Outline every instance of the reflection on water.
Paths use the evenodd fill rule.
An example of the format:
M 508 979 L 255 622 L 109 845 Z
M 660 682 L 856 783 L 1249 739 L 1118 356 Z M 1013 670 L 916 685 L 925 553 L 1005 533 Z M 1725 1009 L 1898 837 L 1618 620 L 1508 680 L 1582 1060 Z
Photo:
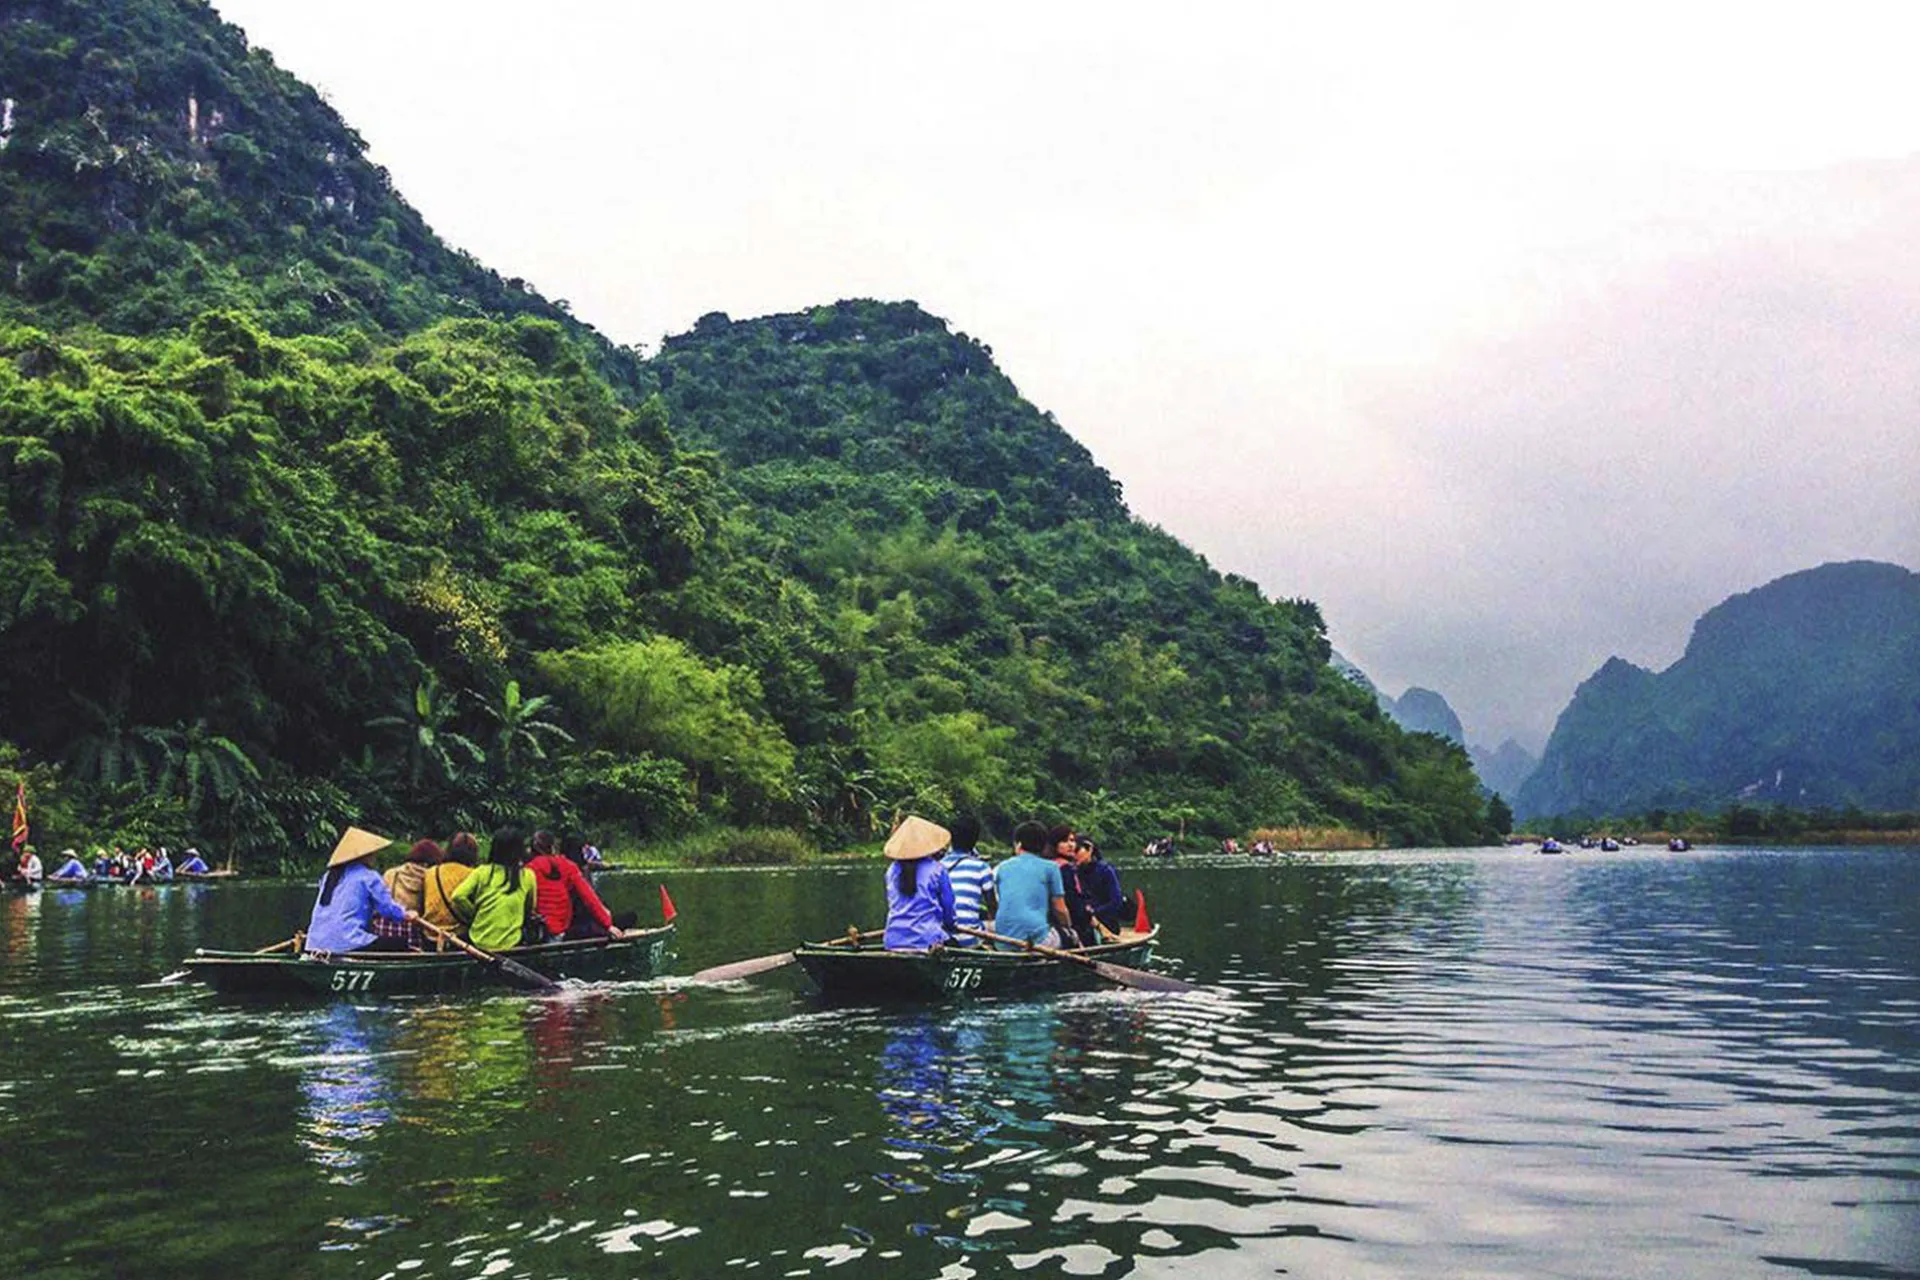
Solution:
M 316 1053 L 290 1062 L 298 1071 L 305 1113 L 299 1139 L 309 1155 L 335 1182 L 357 1181 L 370 1138 L 393 1118 L 391 1099 L 393 1087 L 387 1059 L 392 1030 L 381 1026 L 378 1016 L 357 1005 L 341 1001 L 321 1013 L 315 1023 Z
M 733 989 L 627 984 L 524 995 L 261 1007 L 152 983 L 194 945 L 257 945 L 261 920 L 304 911 L 306 889 L 5 898 L 0 917 L 0 1191 L 13 1229 L 0 1238 L 0 1274 L 116 1275 L 138 1259 L 152 1273 L 312 1276 L 1064 1275 L 1915 1276 L 1920 1247 L 1920 852 L 1532 856 L 1488 852 L 1328 857 L 1128 872 L 1149 889 L 1179 971 L 1210 986 L 1204 997 L 1167 999 L 1120 991 L 932 1010 L 821 1007 L 792 973 Z M 822 937 L 872 912 L 870 876 L 710 876 L 681 887 L 687 968 L 767 950 L 772 938 L 700 931 L 700 918 L 780 920 Z M 222 1205 L 217 1221 L 180 1231 L 181 1204 Z

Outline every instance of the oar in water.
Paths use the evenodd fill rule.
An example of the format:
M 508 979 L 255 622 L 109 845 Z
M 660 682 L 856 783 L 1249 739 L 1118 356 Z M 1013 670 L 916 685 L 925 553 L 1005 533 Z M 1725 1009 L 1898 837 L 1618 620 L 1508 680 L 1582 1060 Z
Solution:
M 793 963 L 797 954 L 790 949 L 784 951 L 704 969 L 692 975 L 690 981 L 698 983 L 716 983 L 740 980 Z M 857 945 L 862 935 L 862 931 L 850 925 L 845 939 L 835 939 L 827 945 L 836 945 L 843 942 Z
M 1175 978 L 1096 959 L 1076 952 L 1025 942 L 968 926 L 957 926 L 957 932 L 1057 959 L 1085 965 L 1107 980 L 1139 990 L 1175 993 L 1193 992 L 1200 989 L 1194 985 Z
M 455 933 L 422 919 L 418 921 L 424 929 L 480 961 L 496 968 L 516 985 L 529 990 L 548 992 L 560 989 L 557 982 L 508 957 L 484 950 L 472 944 Z

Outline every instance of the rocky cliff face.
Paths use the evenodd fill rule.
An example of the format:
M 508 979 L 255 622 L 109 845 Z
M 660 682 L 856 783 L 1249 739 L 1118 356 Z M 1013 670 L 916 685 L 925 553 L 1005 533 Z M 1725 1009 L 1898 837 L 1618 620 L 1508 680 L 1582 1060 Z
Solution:
M 1512 797 L 1516 795 L 1538 765 L 1538 759 L 1511 737 L 1492 750 L 1477 745 L 1469 751 L 1477 775 L 1490 791 L 1503 797 Z
M 1409 731 L 1430 733 L 1464 745 L 1465 736 L 1461 721 L 1446 699 L 1437 692 L 1416 686 L 1410 688 L 1399 698 L 1387 706 L 1389 713 L 1396 722 Z
M 1734 802 L 1899 809 L 1920 806 L 1920 575 L 1890 563 L 1848 562 L 1808 569 L 1731 598 L 1700 617 L 1683 658 L 1658 674 L 1613 657 L 1580 687 L 1557 724 L 1538 768 L 1520 792 L 1514 808 L 1521 817 L 1563 813 L 1618 814 L 1658 807 L 1717 808 Z

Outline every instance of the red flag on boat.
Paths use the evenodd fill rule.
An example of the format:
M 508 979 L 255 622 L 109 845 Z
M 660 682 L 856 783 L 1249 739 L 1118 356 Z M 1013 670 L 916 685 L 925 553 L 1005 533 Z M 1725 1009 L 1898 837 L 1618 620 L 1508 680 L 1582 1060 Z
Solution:
M 666 886 L 662 883 L 659 888 L 663 918 L 664 923 L 672 923 L 677 916 L 677 909 L 668 893 Z
M 1151 931 L 1151 924 L 1149 919 L 1143 891 L 1136 889 L 1136 896 L 1137 908 L 1133 928 L 1136 933 L 1144 934 Z
M 20 851 L 27 841 L 30 831 L 25 798 L 24 780 L 17 782 L 16 802 L 12 819 L 11 836 L 11 845 L 16 854 Z

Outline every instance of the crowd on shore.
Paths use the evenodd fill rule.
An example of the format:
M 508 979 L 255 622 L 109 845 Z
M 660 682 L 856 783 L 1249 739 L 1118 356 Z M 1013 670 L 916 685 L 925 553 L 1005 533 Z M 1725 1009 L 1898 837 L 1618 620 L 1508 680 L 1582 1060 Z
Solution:
M 612 913 L 595 890 L 587 872 L 600 861 L 598 852 L 581 837 L 505 826 L 493 832 L 483 858 L 476 835 L 458 832 L 444 844 L 425 838 L 410 846 L 403 861 L 382 873 L 372 867 L 373 856 L 393 843 L 388 838 L 350 827 L 335 847 L 319 885 L 302 943 L 306 951 L 327 953 L 426 950 L 458 938 L 488 951 L 567 939 L 620 938 L 637 923 L 633 913 Z
M 916 816 L 907 817 L 891 834 L 883 852 L 893 863 L 885 873 L 888 907 L 884 944 L 889 950 L 922 950 L 941 945 L 976 945 L 986 935 L 1001 942 L 1074 948 L 1098 945 L 1117 936 L 1127 904 L 1116 868 L 1103 857 L 1096 843 L 1064 825 L 1049 828 L 1035 821 L 1021 822 L 1012 833 L 1012 855 L 992 866 L 979 853 L 980 823 L 964 814 L 946 828 Z

